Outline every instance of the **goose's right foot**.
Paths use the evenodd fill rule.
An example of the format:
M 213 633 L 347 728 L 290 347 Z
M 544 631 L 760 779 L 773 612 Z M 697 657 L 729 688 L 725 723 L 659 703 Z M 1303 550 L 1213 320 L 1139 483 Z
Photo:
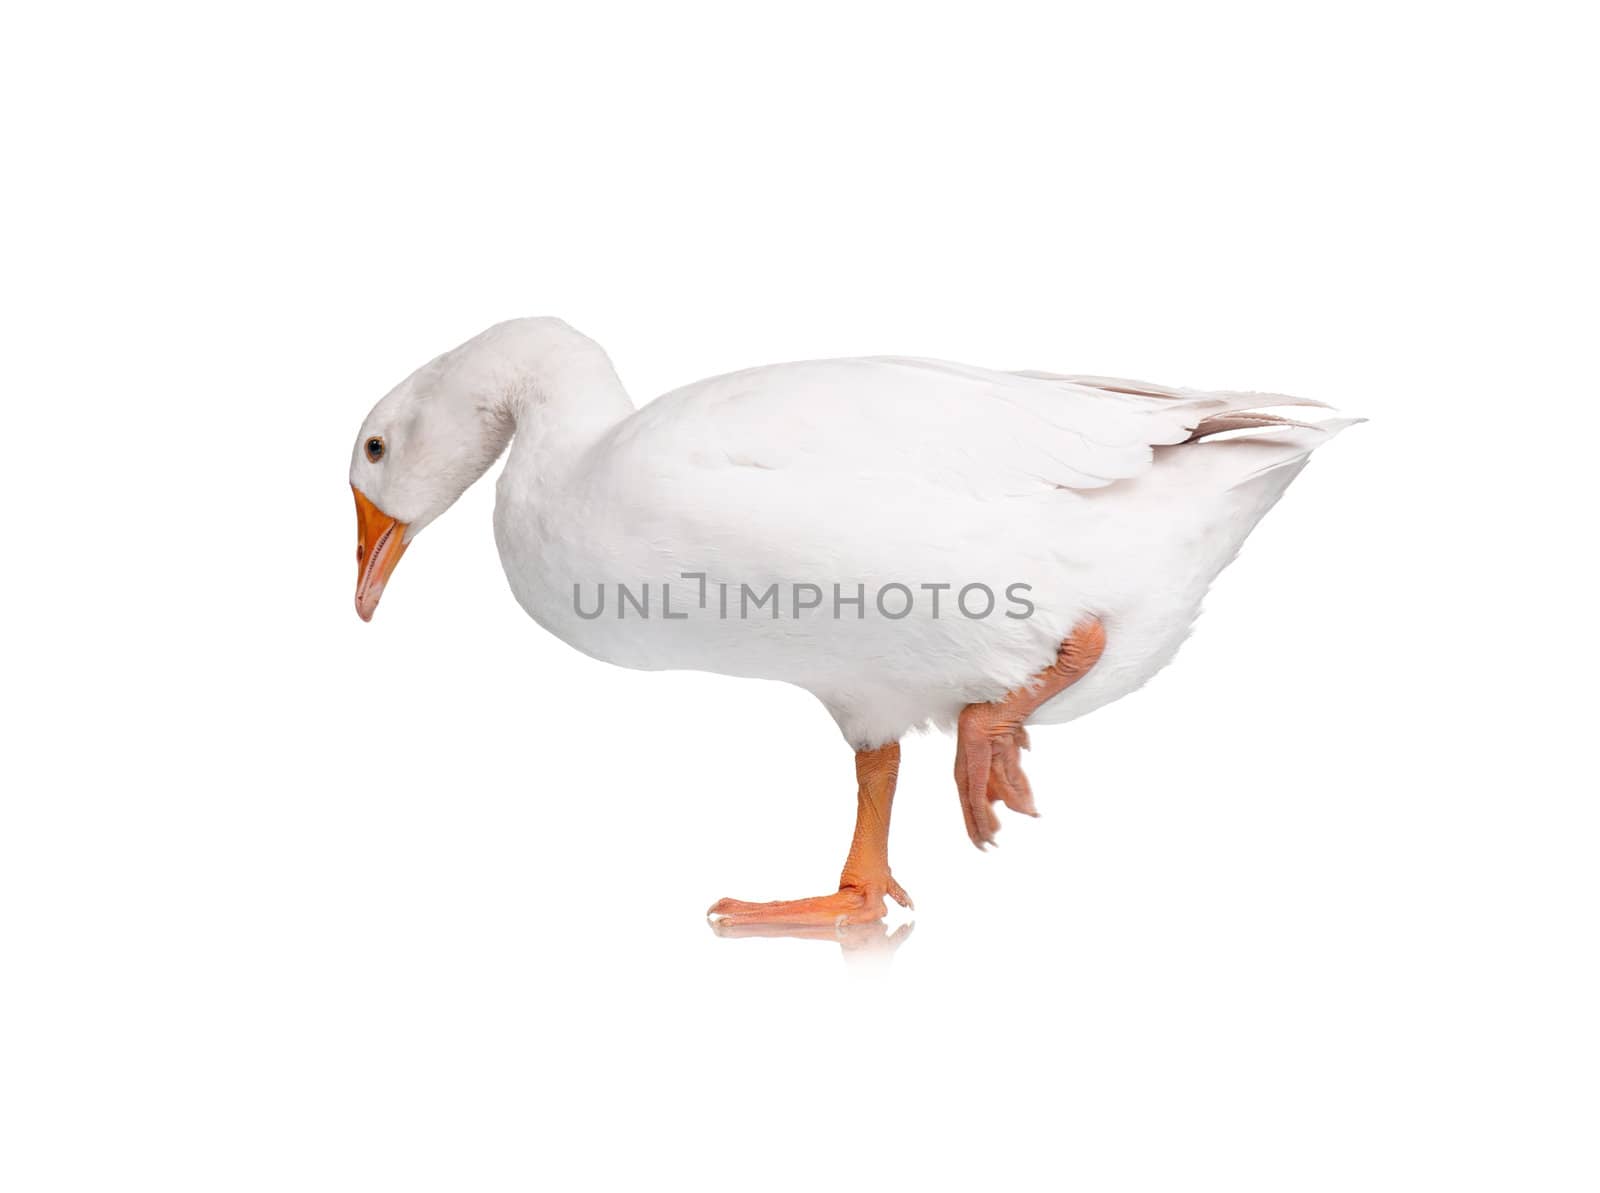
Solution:
M 1043 704 L 1087 674 L 1103 654 L 1106 633 L 1099 619 L 1092 617 L 1079 624 L 1059 647 L 1056 661 L 1019 688 L 995 702 L 968 705 L 959 716 L 955 776 L 969 838 L 981 849 L 993 843 L 1001 823 L 992 805 L 1003 801 L 1012 811 L 1038 816 L 1031 789 L 1020 763 L 1020 751 L 1030 746 L 1024 723 Z

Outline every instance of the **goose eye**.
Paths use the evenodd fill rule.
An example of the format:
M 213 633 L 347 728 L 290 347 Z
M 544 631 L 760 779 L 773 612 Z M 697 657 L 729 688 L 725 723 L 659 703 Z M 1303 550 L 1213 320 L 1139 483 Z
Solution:
M 381 436 L 368 439 L 365 445 L 365 452 L 370 461 L 377 462 L 385 455 L 385 445 Z

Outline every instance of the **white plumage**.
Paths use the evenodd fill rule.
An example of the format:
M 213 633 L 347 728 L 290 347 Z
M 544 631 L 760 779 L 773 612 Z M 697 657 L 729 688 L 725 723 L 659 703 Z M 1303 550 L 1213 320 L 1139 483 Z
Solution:
M 602 350 L 559 320 L 529 319 L 500 324 L 422 368 L 383 399 L 361 428 L 350 482 L 413 535 L 452 503 L 512 441 L 496 494 L 495 533 L 506 574 L 519 603 L 539 623 L 585 653 L 633 669 L 687 668 L 786 681 L 817 694 L 857 750 L 879 746 L 926 722 L 949 727 L 966 704 L 997 699 L 1046 667 L 1074 625 L 1093 614 L 1106 626 L 1106 652 L 1088 675 L 1041 708 L 1031 722 L 1067 721 L 1135 689 L 1168 661 L 1189 630 L 1206 588 L 1319 445 L 1355 420 L 1297 421 L 1268 414 L 1269 408 L 1321 404 L 1279 395 L 1185 390 L 1104 378 L 1004 372 L 930 360 L 875 357 L 766 366 L 698 382 L 634 410 Z M 989 616 L 969 617 L 954 605 L 959 591 L 980 584 L 997 597 Z M 739 594 L 778 588 L 781 609 L 740 616 Z M 889 614 L 903 605 L 896 584 L 911 592 L 911 613 L 897 619 L 878 609 L 874 594 L 890 591 Z M 1033 615 L 1009 618 L 1008 591 L 1024 593 Z M 361 446 L 377 435 L 388 445 L 382 461 L 369 460 Z M 736 595 L 730 615 L 721 614 L 723 584 Z

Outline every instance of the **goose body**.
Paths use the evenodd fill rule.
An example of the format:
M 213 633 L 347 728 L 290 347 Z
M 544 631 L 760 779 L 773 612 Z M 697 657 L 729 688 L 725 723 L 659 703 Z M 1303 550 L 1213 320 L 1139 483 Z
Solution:
M 1321 444 L 1353 420 L 1283 419 L 1268 408 L 1319 405 L 1279 395 L 1188 390 L 1107 378 L 999 371 L 933 360 L 885 357 L 777 364 L 699 381 L 634 410 L 603 351 L 561 322 L 536 318 L 499 325 L 425 366 L 378 403 L 358 439 L 351 485 L 408 540 L 512 444 L 496 490 L 495 537 L 512 593 L 534 620 L 585 654 L 637 669 L 695 669 L 792 683 L 817 695 L 859 755 L 883 749 L 919 725 L 957 726 L 965 709 L 996 705 L 1046 670 L 1078 626 L 1097 624 L 1104 646 L 1084 674 L 1027 712 L 1027 724 L 1068 721 L 1135 689 L 1169 661 L 1191 627 L 1207 587 Z M 362 448 L 381 437 L 385 456 L 374 462 Z

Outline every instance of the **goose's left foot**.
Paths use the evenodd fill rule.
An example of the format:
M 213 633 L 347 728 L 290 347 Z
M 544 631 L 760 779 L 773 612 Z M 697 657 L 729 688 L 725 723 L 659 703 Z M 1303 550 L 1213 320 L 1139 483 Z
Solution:
M 885 895 L 906 907 L 911 907 L 910 898 L 892 877 L 885 887 L 842 886 L 835 894 L 802 899 L 767 902 L 749 902 L 726 898 L 712 905 L 707 914 L 718 927 L 756 925 L 776 927 L 799 927 L 821 925 L 835 927 L 879 921 L 886 915 Z
M 842 926 L 880 921 L 886 913 L 885 897 L 911 909 L 910 897 L 890 873 L 887 854 L 888 829 L 900 755 L 898 742 L 874 750 L 857 752 L 858 810 L 854 836 L 836 893 L 805 899 L 764 902 L 721 899 L 706 912 L 717 926 Z
M 1023 686 L 996 702 L 968 705 L 959 716 L 955 776 L 969 838 L 981 849 L 993 843 L 1001 823 L 992 805 L 997 802 L 1025 815 L 1038 816 L 1030 786 L 1020 766 L 1020 751 L 1030 746 L 1024 724 L 1039 707 L 1085 675 L 1099 659 L 1105 647 L 1105 630 L 1098 618 L 1091 617 L 1078 625 L 1059 648 L 1056 661 Z

